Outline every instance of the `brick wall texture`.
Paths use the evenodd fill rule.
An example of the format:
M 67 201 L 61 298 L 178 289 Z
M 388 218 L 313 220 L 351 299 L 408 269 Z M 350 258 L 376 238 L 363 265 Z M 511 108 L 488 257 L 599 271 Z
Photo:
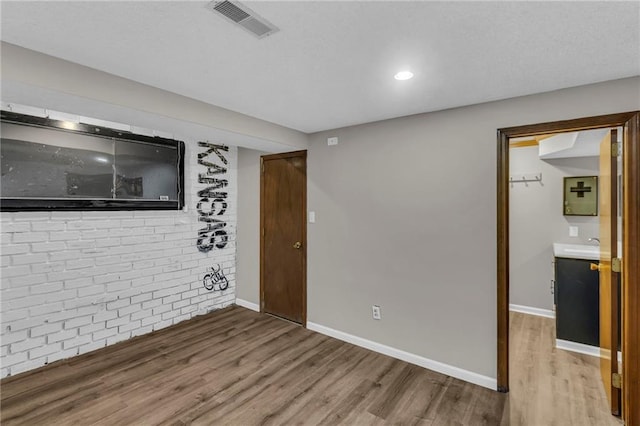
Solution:
M 237 148 L 214 149 L 207 143 L 185 140 L 185 211 L 2 212 L 0 216 L 1 244 L 0 292 L 1 308 L 1 376 L 6 377 L 151 332 L 231 304 L 235 301 L 235 240 L 237 185 Z

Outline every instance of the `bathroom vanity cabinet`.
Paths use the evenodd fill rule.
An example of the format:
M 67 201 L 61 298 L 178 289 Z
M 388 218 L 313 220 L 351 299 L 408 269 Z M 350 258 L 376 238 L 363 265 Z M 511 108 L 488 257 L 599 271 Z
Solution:
M 556 319 L 556 338 L 563 340 L 580 343 L 592 346 L 599 346 L 599 272 L 590 270 L 591 260 L 555 257 L 555 289 Z

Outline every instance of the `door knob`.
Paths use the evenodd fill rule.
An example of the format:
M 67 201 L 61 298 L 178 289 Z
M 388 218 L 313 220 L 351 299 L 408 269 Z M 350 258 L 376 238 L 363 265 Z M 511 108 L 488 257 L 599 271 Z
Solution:
M 600 264 L 591 263 L 590 266 L 590 270 L 595 271 L 597 270 L 598 271 L 600 270 L 601 266 Z
M 297 241 L 299 242 L 294 243 L 293 246 L 296 249 L 300 249 L 302 245 L 301 242 Z

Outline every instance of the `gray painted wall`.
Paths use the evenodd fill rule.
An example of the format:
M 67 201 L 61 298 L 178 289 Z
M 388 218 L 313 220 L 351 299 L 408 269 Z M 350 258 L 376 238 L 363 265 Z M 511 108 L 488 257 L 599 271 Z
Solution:
M 510 197 L 510 303 L 548 310 L 553 310 L 553 296 L 550 290 L 550 283 L 554 276 L 552 266 L 553 254 L 552 243 L 557 242 L 577 244 L 590 244 L 587 238 L 599 236 L 599 217 L 567 216 L 562 215 L 563 189 L 563 178 L 567 176 L 590 176 L 599 174 L 599 157 L 570 158 L 547 160 L 539 159 L 537 146 L 510 149 L 510 174 L 542 173 L 542 183 L 511 183 Z M 569 237 L 569 226 L 577 226 L 579 230 L 579 237 Z
M 626 79 L 444 111 L 401 118 L 324 132 L 312 135 L 308 157 L 308 209 L 317 213 L 317 223 L 308 225 L 308 320 L 335 329 L 494 378 L 496 369 L 496 128 L 552 121 L 640 109 L 640 77 Z M 258 300 L 258 282 L 240 280 L 240 270 L 257 263 L 258 232 L 238 242 L 238 294 L 249 300 Z M 257 195 L 241 184 L 245 173 L 255 173 L 259 166 L 258 156 L 250 158 L 241 152 L 239 210 Z M 258 216 L 239 212 L 238 228 L 251 229 L 245 221 L 257 220 Z M 382 321 L 371 319 L 371 306 L 374 302 L 382 307 Z M 326 137 L 339 136 L 340 145 L 327 147 Z M 245 250 L 243 244 L 255 248 Z
M 260 193 L 260 156 L 268 153 L 249 149 L 239 148 L 238 153 L 238 191 L 243 194 L 238 200 L 237 253 L 236 282 L 243 283 L 237 287 L 236 297 L 258 305 L 260 301 L 259 297 L 260 267 L 259 257 Z
M 274 152 L 301 149 L 306 149 L 308 137 L 305 133 L 160 89 L 8 43 L 1 42 L 2 56 L 2 102 L 14 103 L 114 121 L 166 132 L 188 138 L 218 140 L 230 145 L 245 146 Z

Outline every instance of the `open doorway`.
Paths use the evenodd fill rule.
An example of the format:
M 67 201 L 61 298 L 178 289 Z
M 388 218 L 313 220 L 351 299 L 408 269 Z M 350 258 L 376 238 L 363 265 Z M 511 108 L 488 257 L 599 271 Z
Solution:
M 640 188 L 640 134 L 640 112 L 619 114 L 502 129 L 498 131 L 498 282 L 498 389 L 506 393 L 509 389 L 509 311 L 510 273 L 509 262 L 510 256 L 509 209 L 510 171 L 509 144 L 511 139 L 582 130 L 609 128 L 621 126 L 623 134 L 623 174 L 622 178 L 623 194 L 624 223 L 622 233 L 622 249 L 624 253 L 622 272 L 622 309 L 623 313 L 622 342 L 622 350 L 625 361 L 625 370 L 621 377 L 622 385 L 622 415 L 628 425 L 640 424 L 640 384 L 637 377 L 640 371 L 638 345 L 640 326 L 638 311 L 639 300 L 638 285 L 640 275 L 638 239 L 640 235 L 640 203 L 637 198 Z M 611 265 L 604 267 L 612 271 Z
M 603 143 L 610 154 L 610 138 L 620 142 L 622 135 L 619 129 L 604 128 L 517 138 L 510 139 L 509 165 L 510 169 L 510 242 L 510 418 L 515 425 L 519 419 L 530 424 L 575 424 L 620 425 L 621 421 L 611 415 L 606 392 L 600 381 L 600 337 L 609 338 L 607 321 L 602 322 L 602 334 L 600 328 L 600 290 L 608 288 L 606 284 L 599 285 L 599 271 L 595 269 L 600 260 L 600 225 L 613 219 L 616 225 L 621 225 L 622 216 L 610 214 L 610 205 L 599 209 L 599 204 L 612 199 L 599 188 L 607 178 L 600 179 L 600 151 Z M 619 372 L 616 358 L 610 360 L 614 372 Z M 615 334 L 620 335 L 617 318 Z M 619 313 L 617 296 L 615 307 Z M 609 245 L 605 234 L 604 245 Z

